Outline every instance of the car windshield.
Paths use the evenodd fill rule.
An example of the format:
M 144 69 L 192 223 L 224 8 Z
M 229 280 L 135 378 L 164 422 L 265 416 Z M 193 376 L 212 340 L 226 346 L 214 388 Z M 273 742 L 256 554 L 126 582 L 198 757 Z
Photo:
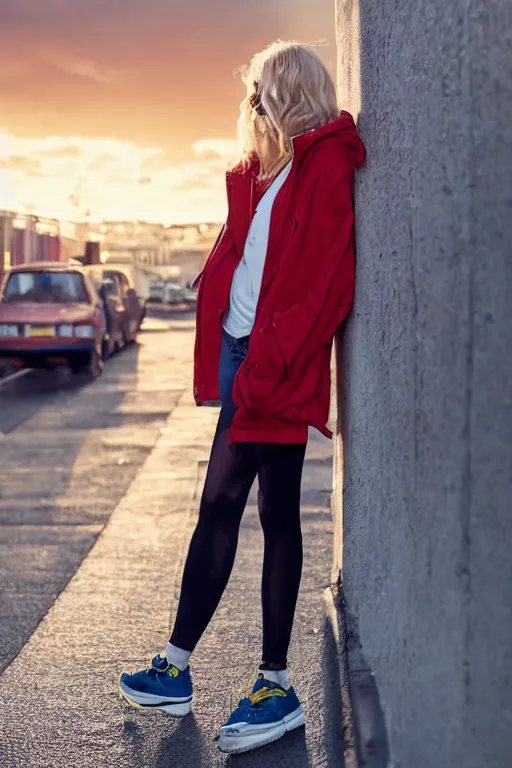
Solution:
M 77 272 L 27 271 L 12 274 L 9 278 L 4 292 L 3 301 L 8 302 L 27 302 L 50 303 L 88 302 L 89 299 L 82 275 Z

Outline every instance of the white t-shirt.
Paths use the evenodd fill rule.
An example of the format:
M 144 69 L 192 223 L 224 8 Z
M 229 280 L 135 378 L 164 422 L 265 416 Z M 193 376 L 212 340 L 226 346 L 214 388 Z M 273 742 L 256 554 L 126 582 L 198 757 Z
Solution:
M 250 335 L 253 328 L 268 246 L 270 223 L 272 210 L 275 199 L 290 172 L 291 166 L 291 161 L 274 180 L 259 202 L 254 215 L 245 244 L 243 256 L 235 271 L 231 287 L 230 298 L 230 308 L 224 323 L 224 330 L 234 338 L 240 338 Z

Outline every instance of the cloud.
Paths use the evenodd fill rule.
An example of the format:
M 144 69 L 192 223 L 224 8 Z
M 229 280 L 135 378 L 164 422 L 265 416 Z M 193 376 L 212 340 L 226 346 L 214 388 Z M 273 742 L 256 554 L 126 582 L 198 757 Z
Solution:
M 261 0 L 257 3 L 246 0 L 192 0 L 45 0 L 0 0 L 0 46 L 3 62 L 0 71 L 0 99 L 2 106 L 0 143 L 0 206 L 64 218 L 80 217 L 89 207 L 95 218 L 144 218 L 162 221 L 222 219 L 225 214 L 224 170 L 240 155 L 236 142 L 229 138 L 235 130 L 243 88 L 232 72 L 272 39 L 333 37 L 332 0 Z M 336 48 L 319 51 L 335 73 Z
M 139 219 L 166 223 L 223 220 L 226 213 L 226 198 L 224 184 L 224 171 L 237 146 L 237 142 L 227 139 L 203 139 L 192 146 L 193 161 L 171 164 L 160 147 L 140 147 L 137 143 L 108 139 L 91 139 L 77 136 L 69 137 L 48 136 L 41 139 L 21 137 L 5 133 L 0 135 L 0 208 L 24 212 L 28 211 L 65 220 L 80 220 L 88 210 L 93 219 Z
M 9 171 L 18 171 L 29 176 L 35 177 L 43 175 L 43 167 L 41 161 L 36 157 L 28 157 L 17 155 L 11 155 L 4 159 L 0 159 L 0 170 Z
M 37 154 L 46 158 L 59 158 L 65 157 L 70 158 L 78 158 L 82 156 L 82 149 L 77 146 L 67 145 L 65 146 L 56 146 L 52 148 L 38 150 Z
M 193 159 L 192 143 L 207 137 L 227 137 L 234 131 L 244 88 L 233 72 L 265 44 L 278 37 L 315 39 L 333 36 L 332 0 L 291 0 L 250 2 L 246 0 L 195 0 L 185 3 L 180 0 L 25 0 L 0 0 L 0 47 L 3 65 L 0 69 L 0 95 L 2 122 L 11 133 L 36 136 L 59 134 L 98 137 L 108 135 L 162 148 L 175 160 Z M 319 51 L 335 71 L 335 46 Z
M 116 83 L 122 75 L 122 70 L 104 68 L 92 61 L 75 60 L 57 62 L 57 65 L 64 71 L 70 74 L 85 78 L 88 78 L 100 84 L 106 85 Z
M 238 142 L 234 140 L 224 139 L 203 139 L 195 142 L 192 146 L 192 150 L 197 157 L 207 160 L 217 160 L 232 165 L 240 154 L 240 147 Z
M 37 65 L 48 64 L 68 75 L 87 80 L 103 86 L 120 84 L 134 72 L 126 67 L 117 67 L 71 53 L 62 42 L 60 45 L 39 43 L 32 52 Z

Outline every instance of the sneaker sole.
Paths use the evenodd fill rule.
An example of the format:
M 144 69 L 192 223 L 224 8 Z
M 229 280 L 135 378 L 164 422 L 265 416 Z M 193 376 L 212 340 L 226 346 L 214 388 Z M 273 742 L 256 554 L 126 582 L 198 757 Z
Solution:
M 221 732 L 218 743 L 218 747 L 221 752 L 228 754 L 238 754 L 250 751 L 257 748 L 265 746 L 278 740 L 288 732 L 300 727 L 304 725 L 305 721 L 302 705 L 299 708 L 286 717 L 277 725 L 270 729 L 263 730 L 259 733 L 254 731 L 246 735 L 226 735 Z
M 192 698 L 177 700 L 170 700 L 148 694 L 141 694 L 129 688 L 120 682 L 119 687 L 120 697 L 133 707 L 150 711 L 162 711 L 174 717 L 183 717 L 191 712 L 192 704 Z

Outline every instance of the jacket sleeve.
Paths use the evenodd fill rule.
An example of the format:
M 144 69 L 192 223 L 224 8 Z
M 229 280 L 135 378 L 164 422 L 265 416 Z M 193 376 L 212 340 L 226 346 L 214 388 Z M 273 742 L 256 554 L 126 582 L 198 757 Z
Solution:
M 352 180 L 341 174 L 336 180 L 331 177 L 316 201 L 310 208 L 308 218 L 303 226 L 313 226 L 319 234 L 318 240 L 324 242 L 323 247 L 313 254 L 314 262 L 313 277 L 306 300 L 274 314 L 268 333 L 273 336 L 288 376 L 299 359 L 302 368 L 321 347 L 329 342 L 348 313 L 353 303 L 355 274 L 354 231 L 354 220 L 352 190 Z M 327 241 L 320 235 L 324 232 L 328 233 Z

